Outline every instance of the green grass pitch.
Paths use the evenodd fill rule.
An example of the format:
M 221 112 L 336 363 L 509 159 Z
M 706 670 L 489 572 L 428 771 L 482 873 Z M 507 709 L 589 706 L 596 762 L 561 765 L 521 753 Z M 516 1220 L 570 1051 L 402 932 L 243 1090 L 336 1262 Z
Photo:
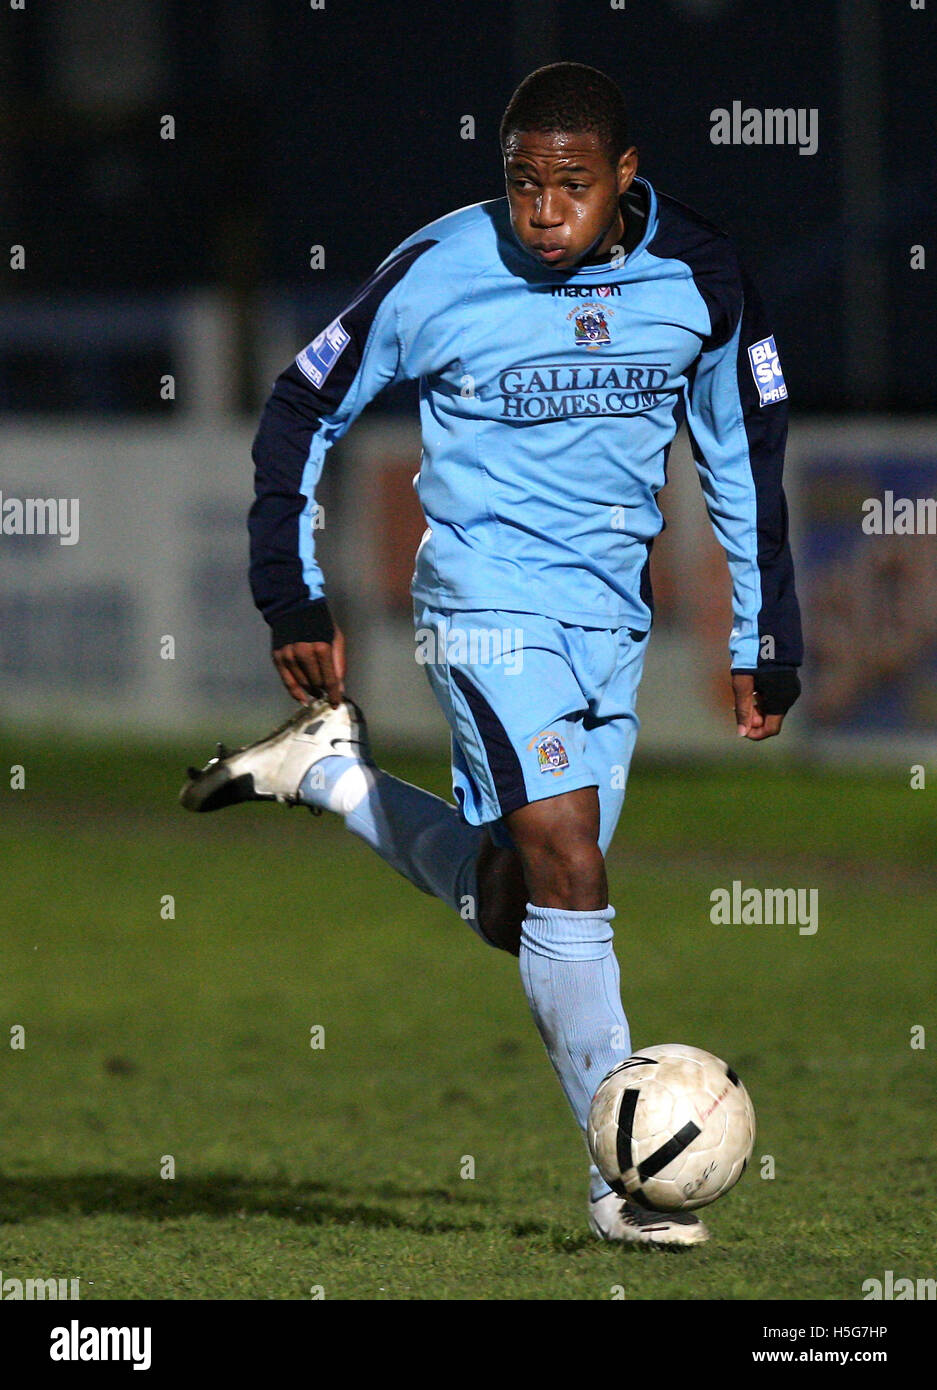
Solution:
M 186 763 L 207 749 L 60 748 L 5 738 L 1 768 L 25 765 L 25 790 L 2 789 L 3 930 L 0 951 L 0 1265 L 3 1278 L 81 1278 L 81 1299 L 409 1299 L 689 1299 L 861 1298 L 864 1279 L 930 1275 L 937 1230 L 934 1203 L 936 789 L 912 791 L 904 768 L 891 778 L 802 772 L 754 749 L 731 749 L 718 772 L 637 766 L 609 866 L 624 994 L 635 1046 L 684 1040 L 730 1059 L 751 1091 L 760 1123 L 753 1163 L 738 1188 L 706 1213 L 714 1239 L 696 1251 L 631 1250 L 597 1244 L 585 1229 L 585 1152 L 528 1014 L 513 958 L 485 949 L 456 917 L 397 878 L 331 818 L 265 805 L 190 818 L 174 802 Z M 747 886 L 818 888 L 821 924 L 812 938 L 789 926 L 713 926 L 709 893 L 737 879 Z M 446 794 L 445 766 L 386 759 L 391 768 Z M 924 1027 L 925 1048 L 911 1047 L 913 1027 Z

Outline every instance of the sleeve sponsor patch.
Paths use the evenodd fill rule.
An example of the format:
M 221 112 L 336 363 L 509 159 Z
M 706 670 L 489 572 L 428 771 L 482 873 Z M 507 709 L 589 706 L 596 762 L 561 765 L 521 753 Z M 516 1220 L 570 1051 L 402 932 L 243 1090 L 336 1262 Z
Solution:
M 342 326 L 340 319 L 335 319 L 296 357 L 296 364 L 299 368 L 316 387 L 321 387 L 350 340 L 350 336 Z
M 754 379 L 759 392 L 760 407 L 787 399 L 788 394 L 781 368 L 774 338 L 770 336 L 748 347 L 748 355 Z

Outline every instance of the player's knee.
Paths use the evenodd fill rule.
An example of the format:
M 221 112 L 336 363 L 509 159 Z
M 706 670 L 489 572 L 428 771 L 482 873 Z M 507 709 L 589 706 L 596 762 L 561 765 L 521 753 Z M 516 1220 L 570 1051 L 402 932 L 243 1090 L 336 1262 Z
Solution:
M 579 898 L 600 896 L 605 879 L 604 859 L 598 844 L 589 834 L 568 833 L 564 835 L 548 835 L 526 846 L 524 857 L 525 874 L 532 901 L 544 901 L 544 896 L 562 899 L 565 905 L 572 907 Z
M 527 908 L 512 916 L 506 915 L 482 916 L 480 920 L 481 930 L 491 945 L 516 957 L 520 955 L 521 937 Z
M 598 841 L 599 809 L 596 788 L 587 787 L 527 805 L 511 815 L 508 822 L 522 869 L 527 901 L 540 905 L 576 911 L 591 909 L 608 902 L 604 860 Z
M 520 953 L 522 932 L 529 902 L 576 910 L 586 910 L 604 904 L 607 898 L 604 858 L 588 827 L 573 834 L 568 827 L 563 835 L 546 834 L 542 838 L 524 842 L 523 850 L 506 850 L 486 844 L 479 857 L 479 928 L 491 944 L 517 957 Z
M 479 926 L 483 934 L 493 945 L 515 956 L 519 955 L 522 926 L 526 915 L 527 892 L 521 861 L 516 851 L 493 845 L 489 841 L 483 847 L 479 857 L 478 872 L 479 898 Z

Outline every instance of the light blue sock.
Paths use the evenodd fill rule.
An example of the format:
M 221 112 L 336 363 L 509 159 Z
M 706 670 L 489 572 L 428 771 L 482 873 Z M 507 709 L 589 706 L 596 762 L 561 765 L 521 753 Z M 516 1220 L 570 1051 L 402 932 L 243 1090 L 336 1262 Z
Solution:
M 343 816 L 347 828 L 377 852 L 387 863 L 422 891 L 434 895 L 450 906 L 484 939 L 477 924 L 477 857 L 484 829 L 466 824 L 455 807 L 435 795 L 354 759 L 337 755 L 322 760 L 310 769 L 299 788 L 300 799 L 306 804 L 331 810 Z
M 614 909 L 610 907 L 589 912 L 557 910 L 529 904 L 521 935 L 520 970 L 525 992 L 545 1047 L 580 1127 L 585 1132 L 592 1096 L 606 1073 L 631 1054 L 629 1027 L 621 1004 L 619 969 L 612 945 Z M 593 1164 L 590 1168 L 590 1195 L 593 1201 L 611 1191 Z

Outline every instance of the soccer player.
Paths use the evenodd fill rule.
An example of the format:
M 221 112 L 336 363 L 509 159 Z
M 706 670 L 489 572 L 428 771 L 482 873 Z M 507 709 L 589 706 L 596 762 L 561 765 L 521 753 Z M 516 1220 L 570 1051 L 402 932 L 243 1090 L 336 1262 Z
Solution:
M 272 629 L 273 661 L 300 710 L 274 733 L 191 774 L 181 801 L 196 812 L 262 798 L 329 809 L 416 886 L 455 907 L 484 942 L 519 956 L 522 984 L 547 1051 L 581 1129 L 600 1079 L 632 1051 L 621 999 L 604 858 L 618 820 L 638 724 L 634 705 L 653 613 L 648 554 L 663 522 L 656 501 L 674 434 L 685 417 L 712 525 L 727 554 L 733 585 L 731 673 L 738 734 L 756 742 L 776 735 L 798 692 L 802 648 L 782 481 L 787 393 L 769 325 L 727 237 L 640 177 L 619 87 L 591 66 L 559 62 L 531 73 L 513 95 L 500 125 L 507 197 L 457 209 L 404 239 L 279 378 L 266 405 L 253 448 L 256 498 L 249 515 L 254 600 Z M 420 655 L 451 730 L 455 806 L 382 772 L 371 759 L 363 715 L 345 695 L 343 638 L 331 615 L 313 548 L 315 489 L 328 450 L 384 385 L 419 378 L 423 455 L 416 486 L 428 528 L 418 552 L 412 590 Z M 589 1226 L 604 1240 L 696 1244 L 708 1235 L 697 1215 L 646 1213 L 611 1188 L 590 1169 Z

